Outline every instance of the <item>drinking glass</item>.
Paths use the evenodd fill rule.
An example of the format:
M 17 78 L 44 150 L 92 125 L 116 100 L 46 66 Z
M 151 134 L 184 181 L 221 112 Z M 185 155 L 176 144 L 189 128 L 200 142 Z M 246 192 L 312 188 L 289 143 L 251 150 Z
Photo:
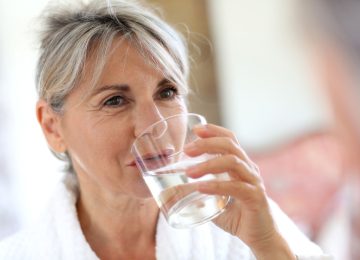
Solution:
M 164 118 L 148 127 L 135 141 L 132 147 L 132 152 L 136 159 L 136 163 L 151 193 L 167 221 L 172 227 L 179 228 L 193 227 L 206 222 L 214 218 L 223 212 L 230 199 L 229 196 L 211 195 L 199 193 L 196 189 L 196 182 L 203 181 L 222 181 L 229 179 L 228 173 L 214 174 L 209 173 L 202 177 L 194 179 L 189 177 L 184 173 L 187 168 L 206 161 L 219 155 L 204 154 L 195 157 L 191 157 L 185 154 L 183 149 L 186 144 L 194 141 L 199 138 L 193 131 L 195 125 L 205 125 L 206 121 L 204 117 L 200 115 L 192 113 L 183 113 Z

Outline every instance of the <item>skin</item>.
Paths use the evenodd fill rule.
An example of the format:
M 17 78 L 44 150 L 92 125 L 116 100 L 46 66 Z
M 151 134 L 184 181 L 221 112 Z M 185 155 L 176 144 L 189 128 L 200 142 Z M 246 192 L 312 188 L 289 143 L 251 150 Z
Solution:
M 188 177 L 196 178 L 201 177 L 207 173 L 220 174 L 226 171 L 230 176 L 232 181 L 201 182 L 198 186 L 198 190 L 203 193 L 221 195 L 230 195 L 234 201 L 228 206 L 226 211 L 214 220 L 215 224 L 227 232 L 238 237 L 243 241 L 251 248 L 257 259 L 295 259 L 294 255 L 289 248 L 286 242 L 279 233 L 275 226 L 270 210 L 263 182 L 260 177 L 258 168 L 249 158 L 239 144 L 234 133 L 222 127 L 210 124 L 203 127 L 199 127 L 195 130 L 197 134 L 201 138 L 186 147 L 186 152 L 191 156 L 196 156 L 204 153 L 217 154 L 223 155 L 198 165 L 187 170 Z
M 66 151 L 70 154 L 79 182 L 80 192 L 77 207 L 80 223 L 86 238 L 92 248 L 101 259 L 155 259 L 155 237 L 157 220 L 159 211 L 134 163 L 134 159 L 131 154 L 131 146 L 136 137 L 148 126 L 162 118 L 187 111 L 180 89 L 164 78 L 163 74 L 152 66 L 127 42 L 113 44 L 111 55 L 108 60 L 94 92 L 90 89 L 91 69 L 95 61 L 90 57 L 85 66 L 88 70 L 78 85 L 68 96 L 62 114 L 55 113 L 43 99 L 37 102 L 37 117 L 50 146 L 56 152 Z M 228 172 L 232 178 L 228 182 L 202 183 L 197 186 L 199 191 L 206 193 L 232 196 L 234 200 L 226 212 L 215 220 L 216 224 L 227 232 L 239 237 L 248 245 L 259 259 L 295 259 L 287 244 L 277 231 L 270 212 L 264 187 L 257 168 L 250 160 L 241 148 L 232 132 L 219 126 L 209 125 L 195 130 L 201 139 L 186 147 L 186 151 L 191 157 L 207 152 L 224 155 L 188 170 L 187 175 L 196 178 L 209 172 L 216 173 Z M 127 85 L 126 89 L 117 87 L 105 87 Z

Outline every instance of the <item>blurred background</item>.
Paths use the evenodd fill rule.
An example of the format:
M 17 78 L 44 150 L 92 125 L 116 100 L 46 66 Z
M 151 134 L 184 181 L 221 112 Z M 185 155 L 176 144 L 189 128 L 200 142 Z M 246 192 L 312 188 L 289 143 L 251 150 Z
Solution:
M 310 238 L 319 243 L 325 251 L 343 259 L 351 259 L 348 250 L 350 244 L 344 222 L 344 211 L 340 208 L 343 194 L 343 182 L 346 171 L 346 147 L 335 132 L 336 114 L 324 86 L 324 79 L 321 73 L 318 51 L 324 38 L 318 37 L 319 31 L 308 29 L 320 21 L 311 20 L 312 14 L 307 11 L 316 8 L 303 3 L 310 1 L 290 0 L 271 0 L 267 1 L 251 0 L 185 0 L 179 1 L 147 0 L 160 9 L 163 17 L 185 35 L 189 42 L 192 64 L 190 83 L 194 92 L 190 97 L 190 110 L 205 115 L 209 122 L 222 125 L 234 131 L 242 145 L 260 167 L 269 194 Z M 36 120 L 35 113 L 36 94 L 34 80 L 37 57 L 36 18 L 47 4 L 48 0 L 16 1 L 0 0 L 0 238 L 4 238 L 30 223 L 39 215 L 46 204 L 52 191 L 62 174 L 62 164 L 51 155 Z

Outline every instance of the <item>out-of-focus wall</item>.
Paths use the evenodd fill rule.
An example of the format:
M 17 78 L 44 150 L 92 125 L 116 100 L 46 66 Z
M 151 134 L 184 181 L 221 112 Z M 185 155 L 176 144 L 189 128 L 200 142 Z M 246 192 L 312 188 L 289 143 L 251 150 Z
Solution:
M 297 23 L 296 0 L 277 0 L 265 1 L 243 0 L 209 0 L 209 12 L 215 50 L 218 76 L 218 86 L 222 119 L 225 125 L 235 131 L 240 141 L 245 148 L 255 151 L 267 149 L 305 133 L 321 129 L 328 124 L 329 116 L 326 105 L 321 93 L 317 93 L 317 83 L 314 79 L 308 57 L 303 44 L 303 40 Z

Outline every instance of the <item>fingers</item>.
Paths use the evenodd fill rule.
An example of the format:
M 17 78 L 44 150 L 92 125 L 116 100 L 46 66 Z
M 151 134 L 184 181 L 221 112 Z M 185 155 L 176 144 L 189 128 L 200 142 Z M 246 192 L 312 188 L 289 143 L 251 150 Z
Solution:
M 230 138 L 228 137 L 212 137 L 214 138 L 200 139 L 199 139 L 186 145 L 185 147 L 185 151 L 188 155 L 193 156 L 198 156 L 204 153 L 217 154 L 234 154 L 238 156 L 243 159 L 246 159 L 236 143 Z
M 259 169 L 250 159 L 245 152 L 240 146 L 236 138 L 234 133 L 227 129 L 216 125 L 209 124 L 207 125 L 199 125 L 194 128 L 195 133 L 201 138 L 186 145 L 184 150 L 189 156 L 193 157 L 201 155 L 206 153 L 209 154 L 221 155 L 222 159 L 210 160 L 197 166 L 191 168 L 188 172 L 189 176 L 195 178 L 200 177 L 207 173 L 217 173 L 228 172 L 232 178 L 238 179 L 239 178 L 251 183 L 257 183 L 259 180 Z
M 194 127 L 194 131 L 198 136 L 202 138 L 217 137 L 219 136 L 228 137 L 232 139 L 237 142 L 237 139 L 234 133 L 231 131 L 223 127 L 211 124 L 208 124 L 204 125 L 198 125 Z
M 253 185 L 239 181 L 231 181 L 233 182 L 225 181 L 209 181 L 207 182 L 200 182 L 197 187 L 199 192 L 208 194 L 226 196 L 230 196 L 236 199 L 250 207 L 254 209 L 260 207 L 266 202 L 265 189 L 263 185 Z
M 225 128 L 216 125 L 210 124 L 205 125 L 199 125 L 194 127 L 194 131 L 201 139 L 195 141 L 191 144 L 196 144 L 197 148 L 204 152 L 206 149 L 210 149 L 206 152 L 211 152 L 212 147 L 216 148 L 210 143 L 205 142 L 209 140 L 215 139 L 214 144 L 219 149 L 215 150 L 212 150 L 214 154 L 215 153 L 231 153 L 235 154 L 247 162 L 251 162 L 250 158 L 248 157 L 246 153 L 241 147 L 237 139 L 235 134 L 231 131 Z M 188 151 L 190 156 L 197 156 L 196 151 L 193 146 L 192 147 L 190 143 L 185 149 L 186 153 Z
M 254 185 L 258 184 L 261 181 L 259 176 L 253 171 L 247 163 L 237 157 L 237 156 L 230 154 L 217 157 L 209 160 L 187 169 L 186 172 L 187 175 L 192 178 L 198 178 L 210 173 L 214 174 L 227 172 L 231 178 L 236 180 L 239 179 Z

